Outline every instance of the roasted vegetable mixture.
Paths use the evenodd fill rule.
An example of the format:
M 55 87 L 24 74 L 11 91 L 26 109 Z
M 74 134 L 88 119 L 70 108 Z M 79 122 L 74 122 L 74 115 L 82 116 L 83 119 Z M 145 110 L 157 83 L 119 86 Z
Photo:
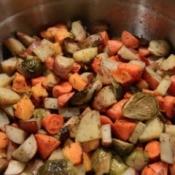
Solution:
M 0 174 L 9 175 L 131 175 L 175 175 L 175 57 L 172 46 L 165 40 L 153 40 L 149 41 L 143 38 L 139 38 L 127 31 L 123 31 L 120 37 L 110 36 L 108 27 L 105 23 L 95 22 L 89 27 L 85 27 L 81 21 L 72 21 L 67 25 L 60 23 L 40 32 L 40 36 L 32 36 L 19 32 L 4 41 L 6 47 L 11 57 L 3 60 L 0 65 Z

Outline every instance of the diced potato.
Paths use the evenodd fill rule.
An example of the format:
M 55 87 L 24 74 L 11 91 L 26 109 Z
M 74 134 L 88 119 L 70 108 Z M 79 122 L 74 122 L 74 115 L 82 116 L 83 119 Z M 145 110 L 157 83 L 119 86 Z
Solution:
M 90 141 L 96 139 L 101 138 L 101 128 L 100 115 L 98 111 L 92 110 L 94 111 L 91 111 L 84 116 L 81 120 L 77 130 L 76 136 L 75 138 L 76 142 L 83 142 Z
M 12 54 L 12 55 L 16 56 L 14 55 L 19 55 L 23 53 L 26 49 L 22 43 L 18 40 L 14 38 L 9 38 L 7 39 L 6 39 L 4 43 L 5 43 L 6 46 Z
M 174 163 L 175 159 L 174 161 L 173 153 L 173 149 L 172 146 L 173 146 L 171 142 L 172 138 L 172 136 L 168 134 L 164 133 L 163 132 L 160 136 L 160 152 L 161 152 L 160 154 L 161 160 L 165 162 L 170 164 Z
M 96 47 L 92 48 L 88 48 L 84 49 L 78 51 L 73 54 L 73 57 L 76 62 L 80 62 L 87 63 L 91 61 L 98 53 L 98 48 Z
M 0 87 L 4 87 L 10 84 L 11 80 L 12 80 L 11 77 L 10 77 L 6 74 L 5 73 L 1 73 L 0 76 Z
M 10 160 L 10 161 L 6 170 L 4 174 L 5 175 L 17 175 L 22 172 L 25 168 L 26 165 L 23 163 L 19 161 L 14 160 Z
M 175 55 L 173 54 L 172 54 L 160 64 L 159 69 L 165 71 L 169 71 L 174 69 L 175 67 Z
M 13 118 L 14 116 L 14 110 L 13 105 L 10 105 L 6 106 L 1 106 L 2 110 L 9 116 Z
M 118 53 L 123 59 L 128 60 L 138 60 L 139 59 L 138 55 L 132 52 L 131 50 L 124 46 L 122 46 L 118 52 Z
M 69 118 L 77 116 L 81 115 L 80 114 L 80 109 L 75 107 L 67 107 L 59 109 L 59 114 L 65 118 Z
M 67 78 L 65 77 L 68 76 L 69 73 L 72 69 L 74 64 L 74 60 L 72 58 L 68 58 L 63 56 L 57 56 L 55 59 L 53 68 L 55 73 L 56 74 L 61 77 L 63 78 Z
M 75 37 L 75 40 L 79 41 L 83 41 L 86 37 L 86 31 L 83 26 L 82 27 L 81 21 L 74 21 L 76 22 L 72 22 L 71 31 Z
M 12 154 L 13 158 L 21 162 L 27 162 L 33 158 L 37 151 L 37 143 L 35 138 L 34 135 L 30 135 L 25 141 L 24 143 L 19 146 L 16 150 L 14 150 Z
M 137 124 L 134 130 L 134 131 L 131 136 L 130 135 L 129 142 L 130 142 L 135 144 L 138 140 L 140 136 L 143 132 L 145 128 L 145 124 L 141 122 L 137 123 Z
M 141 142 L 145 142 L 155 139 L 159 139 L 162 132 L 163 132 L 164 126 L 163 122 L 159 119 L 161 118 L 156 117 L 150 120 L 146 123 L 146 126 L 143 132 L 140 136 L 139 139 Z
M 44 107 L 47 109 L 58 109 L 58 99 L 56 98 L 45 98 L 44 101 Z
M 170 46 L 168 42 L 164 40 L 152 40 L 149 44 L 148 50 L 156 56 L 161 56 L 159 57 L 164 56 L 165 56 L 169 53 L 170 49 Z
M 165 76 L 161 81 L 159 85 L 158 86 L 155 91 L 159 94 L 163 96 L 166 95 L 167 92 L 171 84 L 171 78 L 169 76 Z
M 29 168 L 27 167 L 26 167 L 23 172 L 18 175 L 33 175 L 33 174 Z
M 11 90 L 6 88 L 0 88 L 0 105 L 11 105 L 17 103 L 20 98 L 20 96 L 18 94 Z
M 6 125 L 5 127 L 6 133 L 10 140 L 14 142 L 14 143 L 21 144 L 24 142 L 27 137 L 27 133 L 23 130 L 14 126 L 10 125 Z
M 58 150 L 54 150 L 48 159 L 49 160 L 53 160 L 64 159 L 64 155 L 63 154 L 62 149 L 56 149 Z
M 43 39 L 38 47 L 36 47 L 33 51 L 43 63 L 47 57 L 48 58 L 53 55 L 54 55 L 53 45 L 54 44 L 49 41 L 45 39 Z
M 90 152 L 98 148 L 100 144 L 100 139 L 96 139 L 94 140 L 83 142 L 82 143 L 82 147 L 85 153 L 86 152 Z
M 165 133 L 169 134 L 170 135 L 175 136 L 175 125 L 166 125 L 165 123 Z
M 28 164 L 29 169 L 32 171 L 33 175 L 38 175 L 38 171 L 41 166 L 43 165 L 43 161 L 39 159 L 35 159 L 30 162 Z
M 109 124 L 102 125 L 102 129 L 101 127 L 102 131 L 102 145 L 104 146 L 108 146 L 112 144 L 111 128 L 111 125 L 110 124 Z
M 131 60 L 129 63 L 138 65 L 142 67 L 143 68 L 147 67 L 146 66 L 146 65 L 143 61 L 137 60 Z
M 0 109 L 0 130 L 4 130 L 3 131 L 5 130 L 5 125 L 9 124 L 10 122 L 6 114 Z
M 13 58 L 10 58 L 1 62 L 0 64 L 1 64 L 2 71 L 7 74 L 10 75 L 12 75 L 15 71 L 16 70 L 17 58 L 15 57 L 11 57 Z
M 135 170 L 136 169 L 134 169 L 130 167 L 125 171 L 124 172 L 122 175 L 136 175 L 137 174 Z

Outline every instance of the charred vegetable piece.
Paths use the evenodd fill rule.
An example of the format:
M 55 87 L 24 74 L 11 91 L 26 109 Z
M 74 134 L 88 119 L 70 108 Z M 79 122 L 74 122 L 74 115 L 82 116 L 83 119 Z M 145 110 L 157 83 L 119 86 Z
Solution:
M 133 168 L 137 171 L 140 171 L 142 169 L 148 164 L 149 160 L 147 155 L 143 150 L 135 149 L 131 154 L 126 157 L 125 158 L 125 162 L 127 166 L 128 164 L 128 166 Z
M 45 69 L 44 63 L 39 60 L 38 58 L 34 57 L 29 57 L 28 59 L 24 60 L 18 61 L 18 66 L 17 68 L 20 73 L 29 78 L 32 78 L 37 77 L 43 74 L 43 73 Z
M 124 94 L 124 90 L 121 84 L 114 81 L 112 81 L 113 90 L 117 100 L 119 100 L 123 98 Z
M 61 128 L 59 132 L 60 132 L 60 139 L 61 143 L 64 143 L 70 136 L 69 126 L 65 126 Z
M 17 32 L 17 34 L 16 34 L 19 40 L 27 47 L 31 45 L 36 39 L 28 35 L 21 32 Z
M 131 152 L 134 147 L 134 145 L 130 143 L 126 142 L 116 139 L 112 139 L 112 145 L 117 154 L 123 156 L 121 155 L 125 155 Z
M 145 93 L 144 93 L 138 92 L 140 93 L 137 93 L 130 98 L 127 103 L 126 102 L 122 109 L 123 114 L 125 117 L 133 119 L 142 121 L 151 119 L 151 118 L 155 117 L 158 113 L 158 103 L 156 99 L 153 95 Z
M 77 106 L 77 108 L 73 107 L 68 107 L 66 108 L 60 108 L 59 110 L 59 114 L 65 118 L 69 118 L 73 117 L 81 115 L 80 114 L 80 110 Z
M 81 49 L 82 48 L 97 47 L 98 47 L 98 46 L 100 43 L 102 39 L 102 37 L 98 34 L 93 34 L 95 35 L 91 35 L 86 38 L 85 41 L 84 40 L 81 44 L 80 42 Z
M 75 168 L 69 160 L 63 159 L 59 159 L 61 160 L 49 160 L 44 163 L 45 164 L 41 166 L 38 173 L 40 175 L 77 175 Z
M 69 53 L 72 54 L 79 50 L 80 50 L 80 49 L 77 42 L 76 43 L 73 39 L 69 38 L 68 38 L 64 39 L 64 40 L 62 44 L 63 50 L 65 53 Z
M 111 152 L 107 151 L 106 151 L 103 149 L 100 148 L 98 149 L 92 154 L 91 158 L 92 168 L 96 175 L 102 175 L 106 173 L 109 173 L 110 169 L 111 160 L 112 156 Z
M 71 102 L 74 105 L 80 105 L 88 103 L 92 98 L 94 94 L 94 93 L 102 87 L 102 83 L 98 80 L 93 83 L 94 84 L 89 85 L 86 89 L 81 91 L 77 93 L 72 97 Z
M 152 40 L 149 44 L 148 50 L 152 52 L 155 56 L 157 56 L 161 57 L 162 56 L 166 56 L 170 51 L 170 46 L 168 42 L 164 40 Z
M 120 175 L 124 174 L 122 173 L 125 172 L 128 167 L 127 167 L 121 158 L 117 155 L 116 155 L 112 158 L 111 162 L 109 175 L 117 175 L 115 174 Z

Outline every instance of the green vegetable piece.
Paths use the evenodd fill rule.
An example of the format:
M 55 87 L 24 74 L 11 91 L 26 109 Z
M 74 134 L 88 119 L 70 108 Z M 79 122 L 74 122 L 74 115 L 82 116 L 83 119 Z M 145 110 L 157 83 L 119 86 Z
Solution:
M 37 77 L 42 75 L 45 69 L 44 63 L 39 60 L 38 58 L 34 57 L 30 57 L 25 60 L 19 62 L 18 64 L 19 64 L 17 68 L 20 73 L 29 78 L 32 78 Z
M 49 160 L 44 163 L 45 164 L 41 166 L 39 170 L 38 175 L 79 175 L 76 172 L 75 168 L 69 160 L 64 159 L 61 159 L 57 160 Z
M 126 155 L 130 153 L 134 147 L 135 146 L 131 143 L 126 142 L 116 139 L 112 139 L 112 145 L 118 155 L 122 155 L 120 156 Z
M 148 164 L 149 160 L 147 154 L 144 152 L 146 151 L 135 149 L 131 154 L 126 157 L 125 158 L 125 162 L 127 166 L 128 164 L 128 166 L 133 168 L 137 171 L 140 171 L 141 170 Z
M 97 90 L 101 89 L 102 85 L 102 83 L 98 80 L 96 81 L 92 84 L 90 85 L 85 89 L 75 94 L 71 99 L 71 103 L 74 105 L 82 105 L 88 103 L 92 98 L 94 94 Z
M 99 148 L 101 149 L 98 149 L 93 153 L 91 158 L 92 168 L 96 174 L 97 175 L 102 175 L 106 173 L 109 173 L 111 161 L 112 156 L 111 152 L 105 151 L 106 150 Z
M 111 163 L 109 175 L 117 175 L 115 174 L 119 175 L 122 175 L 125 170 L 126 172 L 127 167 L 128 168 L 123 161 L 118 155 L 116 155 L 112 158 Z
M 123 114 L 125 117 L 137 120 L 143 121 L 151 119 L 156 116 L 157 116 L 159 110 L 158 105 L 158 103 L 155 97 L 151 94 L 139 92 L 132 96 L 125 104 L 122 109 Z
M 36 109 L 35 108 L 33 115 L 33 117 L 37 119 L 41 119 L 47 115 L 50 114 L 49 110 L 40 108 Z

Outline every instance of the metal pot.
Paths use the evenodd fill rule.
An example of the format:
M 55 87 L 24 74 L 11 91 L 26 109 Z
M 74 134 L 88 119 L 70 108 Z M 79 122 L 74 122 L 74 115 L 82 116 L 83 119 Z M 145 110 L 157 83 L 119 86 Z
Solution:
M 111 31 L 116 35 L 120 35 L 123 30 L 127 30 L 136 35 L 142 37 L 149 39 L 154 38 L 164 38 L 169 40 L 175 48 L 175 9 L 174 11 L 175 1 L 173 0 L 107 0 L 0 0 L 0 39 L 1 43 L 0 50 L 0 61 L 3 57 L 2 46 L 3 40 L 11 35 L 16 31 L 20 31 L 24 32 L 28 34 L 32 34 L 36 33 L 44 27 L 44 26 L 53 24 L 57 22 L 65 22 L 71 19 L 80 19 L 85 21 L 88 23 L 97 20 L 101 20 L 109 22 Z

